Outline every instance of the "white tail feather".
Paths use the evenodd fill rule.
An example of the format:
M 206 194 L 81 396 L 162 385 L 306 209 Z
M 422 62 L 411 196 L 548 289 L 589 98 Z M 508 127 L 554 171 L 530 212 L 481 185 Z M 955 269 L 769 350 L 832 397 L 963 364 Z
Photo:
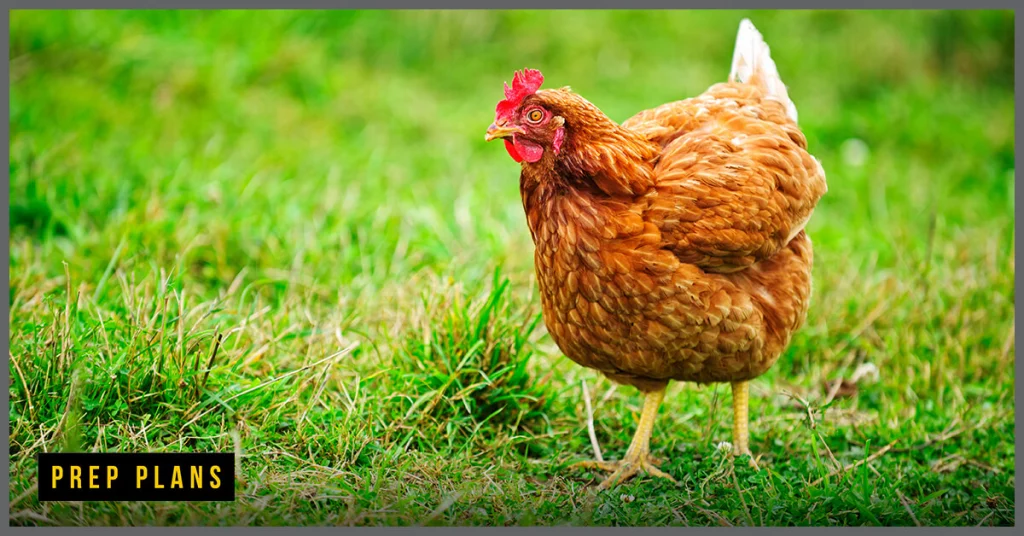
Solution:
M 797 121 L 797 111 L 795 105 L 789 97 L 785 86 L 780 77 L 776 66 L 770 55 L 770 49 L 759 32 L 749 19 L 743 19 L 740 23 L 729 78 L 730 82 L 748 83 L 757 85 L 765 90 L 769 96 L 779 100 L 786 106 L 787 113 L 793 120 Z

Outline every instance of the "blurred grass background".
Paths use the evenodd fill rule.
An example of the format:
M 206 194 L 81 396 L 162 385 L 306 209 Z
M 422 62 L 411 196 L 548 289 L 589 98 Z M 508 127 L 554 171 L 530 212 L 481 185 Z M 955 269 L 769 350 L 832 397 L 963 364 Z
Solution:
M 10 46 L 11 524 L 525 524 L 1010 525 L 1014 518 L 1014 189 L 1013 13 L 989 11 L 669 11 L 408 11 L 11 11 Z M 826 168 L 830 189 L 808 227 L 815 244 L 815 299 L 806 325 L 776 367 L 752 386 L 752 449 L 765 456 L 760 474 L 730 464 L 714 446 L 729 437 L 728 388 L 670 388 L 652 445 L 681 486 L 643 479 L 597 496 L 564 462 L 592 457 L 579 387 L 585 378 L 594 399 L 596 432 L 608 457 L 619 457 L 631 438 L 640 397 L 566 361 L 545 334 L 533 281 L 532 250 L 518 192 L 518 170 L 501 148 L 482 142 L 504 82 L 523 66 L 543 70 L 548 88 L 568 85 L 620 121 L 642 109 L 698 94 L 727 75 L 738 21 L 746 15 L 762 30 L 798 109 L 811 150 Z M 35 452 L 59 450 L 234 450 L 240 454 L 239 500 L 230 504 L 39 504 L 34 495 Z M 840 476 L 827 476 L 891 444 L 892 450 Z M 865 363 L 879 368 L 875 381 L 851 379 Z M 829 397 L 831 382 L 845 380 L 840 396 Z

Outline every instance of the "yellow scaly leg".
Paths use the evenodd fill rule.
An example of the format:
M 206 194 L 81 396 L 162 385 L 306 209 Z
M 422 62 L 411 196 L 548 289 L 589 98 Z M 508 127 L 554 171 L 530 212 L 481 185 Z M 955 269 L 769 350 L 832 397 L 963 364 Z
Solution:
M 749 447 L 749 432 L 748 427 L 749 415 L 748 411 L 749 405 L 749 383 L 746 381 L 732 383 L 733 405 L 734 416 L 733 429 L 733 455 L 736 456 L 746 455 L 750 457 L 750 465 L 756 469 L 760 469 Z
M 665 388 L 650 392 L 646 394 L 643 408 L 637 430 L 623 460 L 613 462 L 597 461 L 587 461 L 574 464 L 569 468 L 580 468 L 597 469 L 612 471 L 611 475 L 599 485 L 599 489 L 607 489 L 634 476 L 640 471 L 676 482 L 673 477 L 657 468 L 650 454 L 650 438 L 652 434 L 656 415 L 665 393 Z

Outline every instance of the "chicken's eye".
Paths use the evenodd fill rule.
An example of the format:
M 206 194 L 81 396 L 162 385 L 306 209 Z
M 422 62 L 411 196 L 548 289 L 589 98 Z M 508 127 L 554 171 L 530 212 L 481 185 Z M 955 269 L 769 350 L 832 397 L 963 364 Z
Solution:
M 541 121 L 544 117 L 544 113 L 539 109 L 533 109 L 527 113 L 527 119 L 532 123 L 536 123 Z

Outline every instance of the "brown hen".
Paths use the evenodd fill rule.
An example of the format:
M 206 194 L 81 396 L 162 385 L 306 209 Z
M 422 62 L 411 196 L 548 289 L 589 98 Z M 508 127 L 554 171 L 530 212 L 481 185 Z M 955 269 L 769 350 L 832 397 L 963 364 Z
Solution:
M 748 382 L 771 368 L 805 318 L 811 292 L 812 247 L 804 228 L 826 186 L 824 171 L 809 151 L 797 123 L 797 114 L 761 36 L 747 19 L 741 23 L 728 82 L 713 86 L 701 95 L 641 112 L 619 125 L 570 89 L 538 90 L 544 77 L 535 69 L 518 72 L 500 104 L 485 139 L 503 139 L 510 155 L 521 164 L 521 194 L 535 248 L 535 260 L 545 324 L 554 341 L 570 360 L 645 392 L 645 401 L 637 431 L 623 461 L 583 463 L 614 472 L 600 485 L 606 488 L 641 471 L 672 479 L 653 464 L 648 448 L 654 420 L 668 381 L 730 382 L 733 390 L 735 455 L 750 455 L 747 422 Z

